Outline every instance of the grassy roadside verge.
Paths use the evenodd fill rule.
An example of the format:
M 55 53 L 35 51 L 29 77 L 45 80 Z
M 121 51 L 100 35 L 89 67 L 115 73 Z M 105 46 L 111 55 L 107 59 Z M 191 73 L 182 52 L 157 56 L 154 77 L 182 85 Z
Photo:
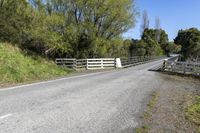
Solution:
M 150 118 L 152 113 L 153 113 L 153 110 L 156 105 L 157 101 L 159 97 L 159 91 L 154 91 L 153 93 L 152 91 L 151 97 L 148 104 L 147 103 L 147 108 L 145 112 L 144 112 L 142 117 L 144 121 L 146 120 Z M 141 127 L 137 128 L 136 129 L 136 133 L 148 133 L 148 132 L 150 128 L 150 126 L 146 124 L 144 123 L 146 122 L 143 122 L 143 125 Z
M 175 92 L 169 92 L 170 97 L 168 97 L 169 95 L 165 97 L 158 92 L 153 92 L 151 96 L 151 98 L 148 104 L 147 103 L 147 108 L 144 112 L 142 118 L 142 123 L 141 127 L 136 128 L 136 133 L 149 133 L 161 131 L 162 132 L 191 132 L 200 133 L 200 95 L 196 95 L 195 93 L 188 92 L 188 90 L 186 90 L 180 93 L 175 91 L 176 92 L 174 96 L 170 94 L 170 93 L 174 93 Z M 165 100 L 161 102 L 160 99 L 161 95 Z M 168 126 L 172 128 L 170 129 L 171 128 L 164 129 Z M 171 125 L 172 124 L 173 125 L 169 126 L 169 121 Z M 163 118 L 162 122 L 159 121 Z M 166 106 L 165 102 L 168 102 Z M 173 128 L 173 127 L 173 126 L 177 128 Z
M 167 132 L 194 133 L 200 133 L 200 129 L 199 131 L 200 125 L 200 83 L 198 79 L 186 77 L 181 77 L 173 75 L 165 75 L 161 74 L 160 77 L 162 80 L 162 86 L 158 89 L 159 93 L 158 97 L 156 99 L 154 95 L 152 95 L 152 96 L 148 103 L 146 111 L 144 111 L 143 116 L 141 119 L 140 127 L 136 128 L 136 133 L 148 133 Z
M 20 83 L 34 82 L 35 81 L 50 79 L 66 75 L 72 72 L 72 70 L 61 68 L 54 64 L 54 62 L 47 59 L 42 58 L 38 56 L 29 56 L 25 54 L 18 48 L 10 44 L 4 43 L 0 43 L 0 87 L 8 86 Z
M 187 119 L 191 121 L 193 123 L 198 126 L 197 132 L 200 133 L 200 95 L 196 96 L 195 96 L 194 100 L 193 100 L 191 105 L 186 107 L 185 114 Z

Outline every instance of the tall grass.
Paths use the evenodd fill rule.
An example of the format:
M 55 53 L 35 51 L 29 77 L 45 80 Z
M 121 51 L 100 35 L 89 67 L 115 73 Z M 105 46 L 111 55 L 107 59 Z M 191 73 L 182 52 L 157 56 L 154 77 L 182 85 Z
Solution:
M 18 48 L 10 44 L 4 43 L 0 43 L 0 84 L 16 83 L 20 83 L 30 81 L 47 79 L 68 74 L 72 70 L 61 68 L 55 65 L 52 61 L 35 56 L 29 56 L 25 54 Z

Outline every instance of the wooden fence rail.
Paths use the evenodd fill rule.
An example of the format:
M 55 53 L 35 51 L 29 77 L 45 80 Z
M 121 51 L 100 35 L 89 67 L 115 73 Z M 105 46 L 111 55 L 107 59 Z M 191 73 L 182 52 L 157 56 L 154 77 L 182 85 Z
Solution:
M 75 63 L 76 63 L 74 69 L 79 70 L 83 70 L 87 69 L 87 59 L 77 59 Z
M 168 71 L 177 73 L 188 74 L 198 76 L 200 76 L 200 63 L 192 63 L 182 62 L 168 61 L 164 61 L 163 68 L 164 71 Z
M 59 58 L 55 60 L 55 62 L 57 65 L 66 67 L 71 68 L 75 68 L 76 66 L 76 59 L 72 58 Z

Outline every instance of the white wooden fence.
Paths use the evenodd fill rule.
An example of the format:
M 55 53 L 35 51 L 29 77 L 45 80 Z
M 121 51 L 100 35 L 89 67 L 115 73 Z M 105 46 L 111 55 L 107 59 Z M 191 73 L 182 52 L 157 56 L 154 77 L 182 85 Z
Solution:
M 116 64 L 115 62 L 115 58 L 98 58 L 96 59 L 87 59 L 87 70 L 104 69 L 115 68 Z
M 168 71 L 177 73 L 188 74 L 198 76 L 200 76 L 200 63 L 192 63 L 184 62 L 168 61 L 164 61 L 163 68 L 164 71 Z

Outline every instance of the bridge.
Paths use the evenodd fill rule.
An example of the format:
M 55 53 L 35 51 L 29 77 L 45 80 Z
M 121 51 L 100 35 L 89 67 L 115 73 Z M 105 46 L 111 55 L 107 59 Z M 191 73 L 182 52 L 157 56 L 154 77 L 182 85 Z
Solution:
M 19 86 L 17 87 L 7 88 L 0 90 L 0 133 L 31 133 L 35 132 L 48 133 L 52 132 L 83 133 L 115 133 L 132 132 L 139 123 L 139 117 L 145 106 L 145 101 L 152 92 L 157 89 L 163 89 L 167 87 L 166 84 L 171 84 L 171 82 L 176 83 L 169 78 L 165 78 L 164 74 L 151 71 L 149 69 L 158 67 L 163 63 L 164 59 L 160 59 L 124 69 L 117 69 L 97 72 L 95 73 L 84 73 L 66 77 L 55 80 Z M 176 84 L 180 84 L 179 80 Z

